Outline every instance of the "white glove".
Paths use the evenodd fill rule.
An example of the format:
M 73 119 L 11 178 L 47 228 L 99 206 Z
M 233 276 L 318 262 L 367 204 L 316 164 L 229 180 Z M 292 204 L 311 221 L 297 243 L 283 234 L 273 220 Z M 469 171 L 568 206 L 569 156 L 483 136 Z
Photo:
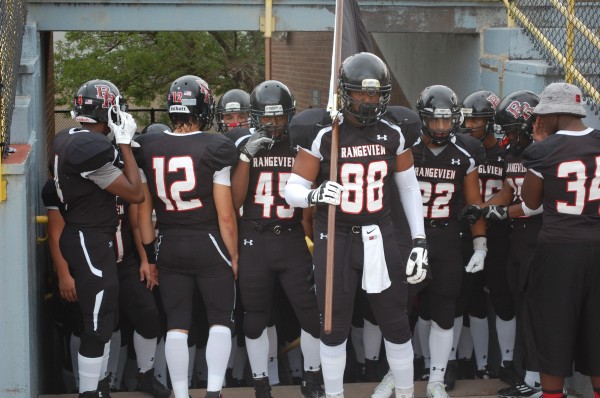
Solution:
M 469 262 L 465 268 L 466 272 L 473 273 L 479 272 L 484 269 L 484 264 L 487 253 L 487 241 L 486 237 L 478 237 L 473 239 L 473 243 L 474 253 L 471 258 Z
M 413 248 L 410 253 L 406 268 L 407 281 L 412 284 L 418 283 L 424 280 L 427 274 L 428 266 L 428 257 L 427 242 L 425 238 L 415 238 L 413 241 Z
M 109 118 L 108 125 L 110 129 L 114 136 L 116 144 L 121 145 L 119 144 L 130 145 L 133 147 L 139 147 L 139 144 L 136 142 L 132 142 L 132 138 L 136 132 L 137 128 L 136 122 L 130 114 L 122 111 L 118 111 L 117 124 L 112 121 L 111 113 L 109 110 Z
M 322 204 L 339 205 L 341 202 L 341 193 L 344 189 L 343 186 L 336 182 L 330 181 L 325 181 L 318 187 L 310 191 L 307 197 L 307 201 L 309 205 Z

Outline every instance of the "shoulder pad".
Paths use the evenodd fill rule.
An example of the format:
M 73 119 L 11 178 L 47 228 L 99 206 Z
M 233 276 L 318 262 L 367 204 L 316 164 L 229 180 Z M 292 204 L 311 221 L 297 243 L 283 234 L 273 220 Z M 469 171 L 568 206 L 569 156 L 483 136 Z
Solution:
M 295 115 L 292 119 L 289 126 L 290 140 L 293 148 L 299 146 L 305 148 L 310 149 L 313 141 L 316 137 L 319 131 L 324 127 L 333 125 L 329 113 L 324 109 L 314 109 L 308 109 Z
M 474 158 L 477 164 L 481 164 L 485 162 L 485 150 L 480 140 L 465 134 L 455 134 L 455 144 L 465 149 L 469 154 L 473 158 Z
M 209 152 L 210 162 L 216 171 L 228 166 L 233 166 L 237 162 L 238 156 L 238 151 L 234 144 L 230 139 L 219 133 L 212 135 L 213 139 L 210 145 Z
M 223 134 L 224 136 L 228 138 L 234 143 L 236 147 L 240 148 L 245 142 L 253 133 L 255 129 L 251 129 L 242 127 L 236 127 Z
M 406 142 L 405 147 L 410 148 L 418 141 L 421 136 L 422 128 L 422 123 L 418 113 L 406 107 L 398 106 L 388 106 L 385 116 L 387 121 L 400 127 Z
M 55 181 L 51 178 L 46 181 L 46 182 L 42 189 L 41 196 L 45 207 L 58 207 L 59 209 L 63 206 L 59 198 L 56 189 Z
M 116 155 L 116 149 L 106 137 L 100 134 L 84 131 L 77 134 L 76 138 L 70 142 L 65 154 L 67 162 L 74 166 L 79 172 L 95 170 L 103 166 L 107 163 L 112 163 Z

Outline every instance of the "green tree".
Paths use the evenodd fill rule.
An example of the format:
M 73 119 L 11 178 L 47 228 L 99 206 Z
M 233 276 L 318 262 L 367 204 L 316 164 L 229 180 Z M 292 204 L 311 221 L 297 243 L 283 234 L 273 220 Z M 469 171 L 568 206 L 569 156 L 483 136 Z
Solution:
M 130 105 L 149 106 L 154 103 L 163 104 L 170 83 L 177 77 L 188 74 L 200 76 L 208 82 L 214 94 L 218 95 L 232 88 L 240 88 L 250 92 L 259 82 L 264 81 L 264 41 L 261 32 L 67 32 L 64 41 L 58 42 L 55 54 L 55 81 L 56 103 L 60 105 L 70 104 L 73 94 L 83 82 L 96 78 L 109 80 L 119 87 Z

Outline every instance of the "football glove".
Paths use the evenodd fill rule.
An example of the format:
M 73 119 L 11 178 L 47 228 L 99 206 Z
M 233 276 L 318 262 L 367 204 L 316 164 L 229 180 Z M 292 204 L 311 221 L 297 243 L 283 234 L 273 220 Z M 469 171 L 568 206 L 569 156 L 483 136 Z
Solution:
M 465 268 L 466 272 L 473 273 L 479 272 L 484 269 L 484 264 L 487 253 L 487 241 L 486 237 L 477 237 L 473 239 L 473 245 L 474 253 L 471 258 L 469 262 Z
M 428 266 L 428 257 L 427 242 L 425 238 L 415 238 L 413 241 L 413 248 L 410 253 L 406 268 L 407 281 L 412 284 L 418 283 L 424 280 L 427 274 Z
M 117 123 L 113 122 L 112 117 L 110 116 L 112 112 L 109 112 L 109 118 L 108 125 L 111 131 L 114 136 L 116 144 L 121 145 L 130 145 L 133 147 L 139 147 L 138 143 L 134 141 L 132 143 L 132 139 L 136 132 L 137 128 L 136 122 L 130 114 L 122 111 L 118 111 Z
M 258 130 L 253 134 L 252 134 L 246 143 L 241 149 L 241 153 L 245 155 L 250 159 L 254 157 L 258 152 L 264 149 L 270 149 L 275 141 L 268 136 L 266 132 Z
M 509 217 L 508 211 L 508 207 L 504 206 L 495 205 L 491 205 L 486 207 L 482 211 L 482 215 L 486 220 L 495 222 L 507 220 Z
M 473 226 L 482 216 L 482 212 L 481 208 L 477 205 L 467 205 L 462 211 L 459 220 L 466 220 L 469 226 Z
M 336 182 L 330 181 L 325 181 L 318 187 L 310 191 L 307 197 L 307 201 L 309 205 L 323 204 L 334 205 L 338 206 L 341 202 L 341 193 L 344 191 L 343 186 Z

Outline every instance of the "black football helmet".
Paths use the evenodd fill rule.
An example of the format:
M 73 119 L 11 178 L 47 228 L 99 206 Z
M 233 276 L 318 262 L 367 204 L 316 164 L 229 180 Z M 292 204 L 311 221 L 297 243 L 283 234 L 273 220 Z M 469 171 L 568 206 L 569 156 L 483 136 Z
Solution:
M 213 124 L 214 104 L 213 96 L 210 89 L 208 83 L 199 77 L 191 75 L 185 75 L 174 80 L 168 92 L 167 99 L 167 104 L 169 117 L 174 126 L 190 123 L 191 122 L 199 124 L 202 130 L 209 130 Z
M 264 129 L 269 135 L 277 141 L 282 140 L 287 137 L 289 124 L 296 111 L 296 103 L 293 95 L 287 86 L 281 82 L 276 80 L 268 80 L 255 87 L 250 96 L 251 112 L 251 119 L 252 127 L 259 129 Z M 287 122 L 283 125 L 274 125 L 270 123 L 263 123 L 260 119 L 261 116 L 280 116 L 287 115 Z
M 533 126 L 535 119 L 533 111 L 539 102 L 539 96 L 530 91 L 523 90 L 511 93 L 503 98 L 497 108 L 494 119 L 496 124 L 499 125 L 501 130 L 505 136 L 504 142 L 510 142 L 510 150 L 516 153 L 522 152 L 533 140 Z M 511 138 L 508 136 L 512 132 L 516 132 L 516 135 Z
M 389 70 L 385 63 L 378 57 L 371 53 L 364 52 L 352 55 L 344 60 L 339 70 L 338 87 L 341 104 L 341 109 L 344 113 L 349 114 L 358 122 L 366 126 L 373 124 L 380 120 L 384 115 L 391 96 L 391 79 Z M 371 95 L 379 94 L 379 101 L 376 103 L 367 102 L 352 98 L 349 94 L 353 91 L 367 92 Z
M 248 113 L 248 123 L 250 120 L 250 112 L 251 108 L 250 101 L 250 95 L 245 91 L 238 89 L 232 89 L 223 94 L 218 101 L 216 108 L 216 115 L 215 117 L 217 125 L 217 131 L 224 133 L 228 131 L 229 128 L 238 127 L 238 125 L 228 126 L 223 120 L 223 115 L 227 113 Z
M 141 134 L 147 134 L 160 133 L 166 131 L 170 132 L 172 131 L 170 127 L 164 124 L 158 123 L 154 123 L 147 126 L 142 130 Z
M 459 132 L 463 117 L 462 118 L 461 108 L 457 97 L 453 90 L 446 86 L 442 85 L 434 85 L 425 88 L 421 93 L 416 106 L 423 125 L 422 130 L 432 141 L 436 145 L 445 145 Z M 449 129 L 443 130 L 433 129 L 429 127 L 429 122 L 433 119 L 450 119 L 451 125 Z
M 500 99 L 494 92 L 482 90 L 473 93 L 464 98 L 461 104 L 461 109 L 464 119 L 473 118 L 483 118 L 487 120 L 483 136 L 479 139 L 482 140 L 489 134 L 494 133 L 494 118 L 498 104 L 500 103 Z M 464 133 L 471 134 L 471 129 L 465 127 Z
M 123 98 L 120 94 L 119 90 L 111 81 L 97 79 L 86 82 L 79 88 L 74 97 L 74 108 L 71 115 L 78 123 L 108 123 L 109 119 L 109 112 L 112 112 L 112 120 L 117 120 L 116 110 L 111 108 L 118 103 L 121 110 L 126 111 L 127 107 Z

